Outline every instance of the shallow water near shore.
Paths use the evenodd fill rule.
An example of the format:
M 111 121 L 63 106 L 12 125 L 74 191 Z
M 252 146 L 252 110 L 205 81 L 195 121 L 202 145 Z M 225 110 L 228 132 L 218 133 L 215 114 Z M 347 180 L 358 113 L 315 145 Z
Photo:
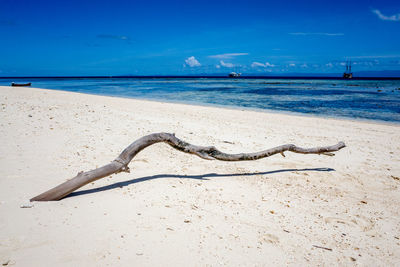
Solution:
M 232 79 L 210 78 L 79 78 L 36 78 L 29 80 L 33 87 L 102 95 L 194 104 L 213 105 L 299 113 L 318 116 L 373 120 L 400 123 L 400 80 L 358 80 L 284 79 Z M 10 85 L 15 79 L 0 79 L 0 85 Z M 17 82 L 29 82 L 19 78 Z

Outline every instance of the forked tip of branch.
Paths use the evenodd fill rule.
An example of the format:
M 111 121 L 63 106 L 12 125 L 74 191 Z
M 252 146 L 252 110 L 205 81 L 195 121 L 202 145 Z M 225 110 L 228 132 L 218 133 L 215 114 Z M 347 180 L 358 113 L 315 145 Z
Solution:
M 216 159 L 210 156 L 206 153 L 204 152 L 198 151 L 194 153 L 196 155 L 203 159 L 210 160 L 214 160 Z

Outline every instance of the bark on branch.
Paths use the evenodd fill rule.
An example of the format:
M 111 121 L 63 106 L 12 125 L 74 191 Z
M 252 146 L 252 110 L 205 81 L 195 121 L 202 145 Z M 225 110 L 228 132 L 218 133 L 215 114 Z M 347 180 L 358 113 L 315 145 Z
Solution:
M 166 133 L 153 133 L 137 140 L 130 145 L 115 159 L 110 163 L 99 168 L 85 172 L 78 173 L 77 176 L 29 200 L 31 201 L 52 201 L 59 200 L 81 187 L 89 183 L 112 174 L 122 172 L 129 172 L 128 164 L 141 150 L 155 143 L 164 142 L 176 149 L 183 152 L 196 155 L 201 158 L 209 160 L 236 161 L 242 161 L 255 160 L 271 156 L 278 153 L 284 156 L 283 152 L 290 151 L 295 153 L 308 154 L 335 155 L 331 153 L 340 150 L 346 146 L 342 141 L 335 145 L 323 147 L 305 148 L 298 147 L 292 144 L 288 144 L 254 153 L 250 153 L 228 154 L 220 151 L 213 146 L 195 146 L 179 139 L 174 134 Z

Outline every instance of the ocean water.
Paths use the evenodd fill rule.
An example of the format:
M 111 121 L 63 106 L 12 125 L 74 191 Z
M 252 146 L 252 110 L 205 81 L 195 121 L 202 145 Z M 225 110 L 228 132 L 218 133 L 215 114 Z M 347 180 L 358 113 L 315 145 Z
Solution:
M 251 79 L 207 78 L 55 78 L 25 79 L 0 79 L 0 85 L 10 85 L 11 81 L 20 82 L 32 82 L 33 87 L 102 95 L 114 96 L 172 102 L 206 105 L 212 105 L 251 109 L 257 109 L 269 111 L 301 113 L 325 117 L 332 117 L 373 120 L 400 123 L 400 80 L 360 80 L 284 79 Z

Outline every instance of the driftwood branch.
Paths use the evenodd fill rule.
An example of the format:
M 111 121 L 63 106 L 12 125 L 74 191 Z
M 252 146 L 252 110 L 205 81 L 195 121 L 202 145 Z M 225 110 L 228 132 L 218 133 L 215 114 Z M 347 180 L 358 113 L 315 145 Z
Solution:
M 198 146 L 192 145 L 177 138 L 174 134 L 164 133 L 153 133 L 137 140 L 130 145 L 115 159 L 110 163 L 99 168 L 85 172 L 79 172 L 77 176 L 29 200 L 31 201 L 52 201 L 59 200 L 81 187 L 89 183 L 112 174 L 122 172 L 129 172 L 128 164 L 141 150 L 155 143 L 164 142 L 176 149 L 183 152 L 196 155 L 201 158 L 209 160 L 234 161 L 242 161 L 255 160 L 271 156 L 278 153 L 284 156 L 283 152 L 288 151 L 305 154 L 318 154 L 331 156 L 333 152 L 338 151 L 346 146 L 342 141 L 335 145 L 326 147 L 304 148 L 298 147 L 292 144 L 288 144 L 254 153 L 227 154 L 220 151 L 212 146 Z

